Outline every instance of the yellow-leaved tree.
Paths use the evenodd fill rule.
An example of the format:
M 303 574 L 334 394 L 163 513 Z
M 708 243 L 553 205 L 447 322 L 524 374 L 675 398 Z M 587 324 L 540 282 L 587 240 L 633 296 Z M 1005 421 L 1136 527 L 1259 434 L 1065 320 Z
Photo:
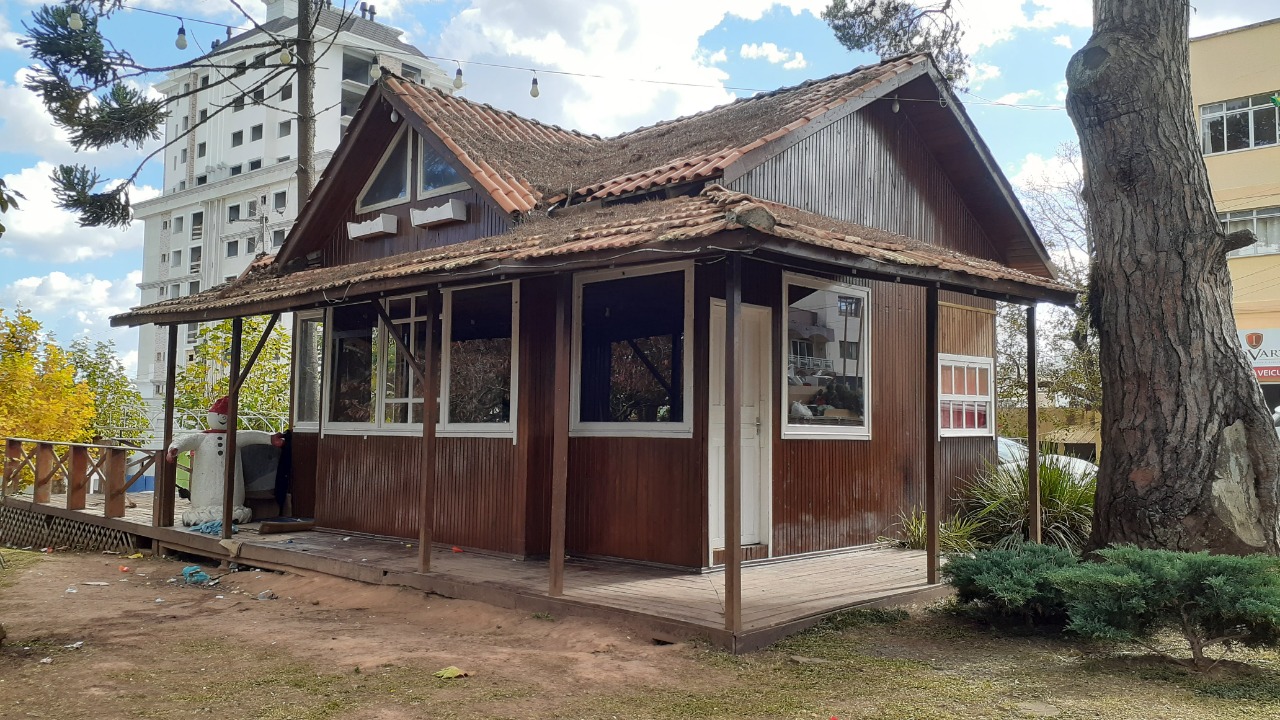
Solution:
M 92 423 L 95 415 L 94 396 L 88 384 L 76 381 L 76 369 L 69 354 L 53 342 L 26 309 L 19 308 L 10 316 L 0 307 L 0 398 L 0 436 L 29 438 L 65 442 L 82 442 L 90 439 Z

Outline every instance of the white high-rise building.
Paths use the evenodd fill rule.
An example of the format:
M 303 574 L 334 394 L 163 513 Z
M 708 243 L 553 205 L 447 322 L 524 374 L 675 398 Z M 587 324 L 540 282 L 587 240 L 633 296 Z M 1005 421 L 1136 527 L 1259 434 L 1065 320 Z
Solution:
M 264 0 L 268 17 L 261 27 L 226 39 L 218 48 L 243 47 L 240 51 L 218 56 L 218 67 L 175 71 L 156 88 L 171 97 L 203 88 L 175 106 L 165 127 L 166 141 L 182 138 L 165 149 L 163 195 L 135 205 L 135 218 L 144 223 L 144 256 L 141 289 L 142 304 L 195 293 L 233 279 L 260 253 L 273 253 L 282 243 L 299 210 L 297 191 L 297 86 L 293 73 L 285 73 L 258 91 L 252 90 L 262 79 L 281 69 L 280 50 L 266 45 L 273 36 L 296 37 L 298 0 Z M 316 66 L 314 100 L 316 111 L 314 179 L 318 180 L 380 65 L 424 84 L 452 91 L 451 78 L 413 46 L 400 41 L 401 31 L 376 22 L 376 6 L 364 2 L 345 14 L 328 2 L 312 2 L 320 17 L 315 36 Z M 148 324 L 140 329 L 137 386 L 158 417 L 164 398 L 166 330 Z M 191 325 L 180 328 L 178 366 L 192 358 L 198 327 Z

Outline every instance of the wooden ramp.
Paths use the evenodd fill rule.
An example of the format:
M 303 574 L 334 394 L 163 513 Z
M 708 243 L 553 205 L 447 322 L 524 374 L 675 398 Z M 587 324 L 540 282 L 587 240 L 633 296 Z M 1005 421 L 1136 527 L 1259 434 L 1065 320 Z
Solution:
M 66 510 L 55 495 L 49 504 L 34 503 L 28 498 L 5 498 L 7 507 L 119 529 L 159 544 L 159 548 L 274 569 L 318 572 L 370 583 L 405 586 L 437 594 L 533 612 L 600 617 L 651 629 L 658 638 L 698 636 L 736 653 L 758 649 L 809 626 L 842 609 L 929 601 L 948 594 L 945 586 L 926 584 L 926 553 L 877 546 L 824 554 L 744 564 L 743 574 L 743 631 L 736 635 L 724 629 L 724 573 L 685 572 L 620 562 L 573 558 L 566 562 L 564 596 L 548 597 L 549 570 L 546 561 L 522 561 L 441 547 L 432 549 L 432 573 L 418 574 L 416 541 L 315 531 L 259 535 L 253 522 L 242 527 L 231 542 L 179 528 L 151 527 L 150 493 L 129 494 L 124 518 L 103 518 L 101 496 L 90 496 L 85 511 Z

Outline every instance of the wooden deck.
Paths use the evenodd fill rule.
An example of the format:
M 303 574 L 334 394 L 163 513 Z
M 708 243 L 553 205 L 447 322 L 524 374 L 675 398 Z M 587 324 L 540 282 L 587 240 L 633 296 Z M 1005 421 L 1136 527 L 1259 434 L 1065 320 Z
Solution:
M 701 636 L 720 646 L 739 652 L 757 649 L 804 628 L 841 609 L 928 601 L 947 594 L 945 586 L 927 585 L 925 552 L 873 547 L 794 558 L 743 564 L 743 631 L 735 635 L 724 629 L 724 574 L 683 572 L 618 562 L 571 558 L 566 563 L 564 596 L 548 597 L 549 570 L 546 561 L 521 561 L 440 547 L 433 549 L 431 573 L 417 574 L 417 550 L 413 541 L 313 531 L 259 535 L 255 523 L 245 524 L 230 543 L 182 528 L 151 527 L 151 493 L 129 494 L 125 518 L 103 518 L 103 496 L 89 496 L 85 511 L 67 511 L 62 497 L 54 496 L 48 505 L 32 503 L 29 496 L 5 499 L 7 503 L 36 512 L 118 528 L 160 544 L 163 548 L 275 569 L 319 572 L 366 582 L 406 586 L 443 595 L 536 612 L 603 617 L 654 630 L 657 638 Z M 178 514 L 186 502 L 179 499 Z

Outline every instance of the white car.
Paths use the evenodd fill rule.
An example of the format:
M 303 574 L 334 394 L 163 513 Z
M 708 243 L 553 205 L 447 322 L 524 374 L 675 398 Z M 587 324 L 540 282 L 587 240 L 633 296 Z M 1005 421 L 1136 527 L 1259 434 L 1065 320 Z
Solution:
M 1099 468 L 1096 464 L 1076 457 L 1054 454 L 1043 454 L 1039 456 L 1041 463 L 1054 463 L 1067 469 L 1082 483 L 1096 479 Z M 1025 463 L 1029 454 L 1025 445 L 1013 439 L 1002 437 L 997 437 L 997 461 L 999 465 L 1007 465 Z

